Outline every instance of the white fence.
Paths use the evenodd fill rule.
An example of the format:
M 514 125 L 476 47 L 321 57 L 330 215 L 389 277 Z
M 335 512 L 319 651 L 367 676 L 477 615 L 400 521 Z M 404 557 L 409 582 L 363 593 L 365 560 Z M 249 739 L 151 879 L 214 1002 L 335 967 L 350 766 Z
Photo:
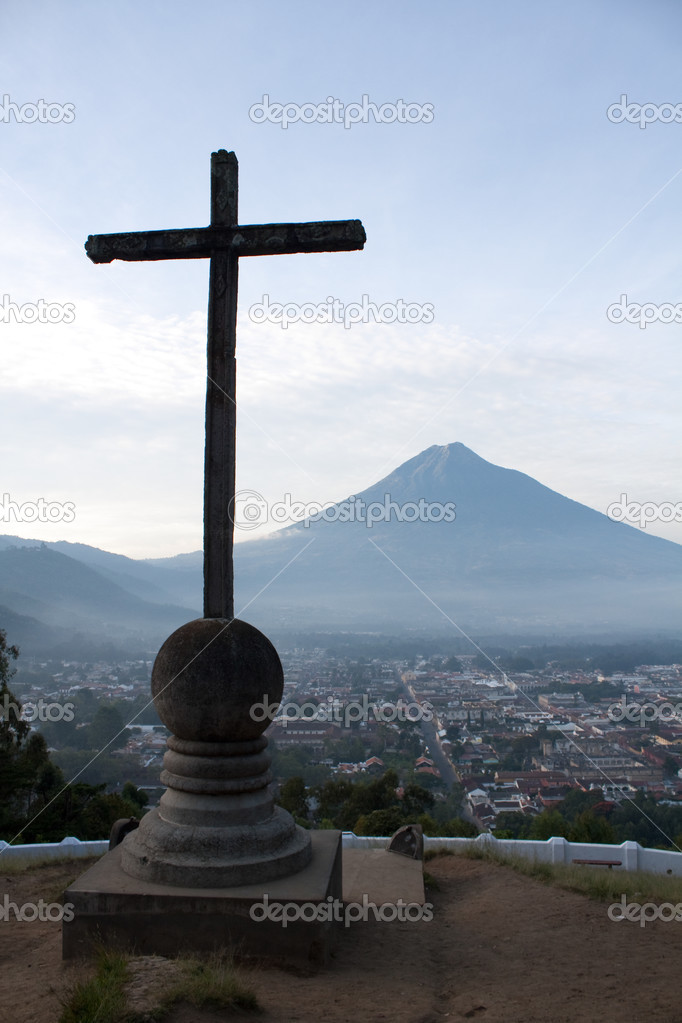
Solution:
M 537 861 L 559 864 L 570 864 L 577 860 L 620 861 L 613 869 L 682 876 L 682 852 L 644 848 L 634 841 L 626 841 L 619 845 L 570 842 L 560 837 L 553 837 L 545 841 L 499 839 L 485 833 L 473 838 L 424 838 L 424 850 L 447 850 L 459 853 L 469 844 L 506 855 L 515 855 Z M 385 848 L 390 840 L 382 837 L 361 837 L 349 832 L 343 832 L 343 846 L 350 848 Z
M 10 845 L 4 841 L 0 840 L 0 866 L 4 861 L 21 867 L 46 863 L 53 861 L 65 859 L 82 859 L 95 856 L 102 856 L 108 849 L 110 840 L 82 841 L 74 837 L 66 837 L 59 843 L 41 843 L 22 845 Z
M 570 864 L 576 860 L 621 861 L 611 869 L 616 869 L 682 876 L 682 852 L 643 848 L 636 842 L 630 841 L 617 845 L 573 843 L 557 836 L 544 841 L 497 839 L 487 833 L 474 838 L 424 838 L 425 850 L 448 850 L 459 853 L 469 844 L 499 852 L 505 855 L 517 855 L 533 860 L 557 864 Z M 63 859 L 80 859 L 103 855 L 108 849 L 108 840 L 83 841 L 68 836 L 62 842 L 11 846 L 0 840 L 0 866 L 3 861 L 23 866 L 35 865 Z M 343 832 L 343 848 L 387 848 L 390 837 L 362 837 L 350 832 Z

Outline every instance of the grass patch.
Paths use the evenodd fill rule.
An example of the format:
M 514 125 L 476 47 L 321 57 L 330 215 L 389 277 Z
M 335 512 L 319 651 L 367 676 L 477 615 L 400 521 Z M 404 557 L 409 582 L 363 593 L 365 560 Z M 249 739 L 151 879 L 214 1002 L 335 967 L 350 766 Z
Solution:
M 184 1001 L 199 1008 L 216 1009 L 237 1009 L 249 1011 L 261 1011 L 255 993 L 242 982 L 235 968 L 233 958 L 230 954 L 217 953 L 204 960 L 194 957 L 177 960 L 182 975 L 163 998 L 162 1009 L 167 1012 L 174 1004 Z
M 176 1003 L 186 1003 L 196 1007 L 215 1010 L 261 1011 L 255 993 L 244 984 L 237 973 L 232 955 L 225 952 L 213 955 L 204 960 L 197 957 L 187 957 L 170 960 L 175 966 L 175 977 L 158 1000 L 140 1015 L 127 1007 L 126 986 L 132 980 L 131 955 L 100 948 L 97 955 L 96 973 L 91 979 L 78 982 L 63 1001 L 59 1023 L 136 1023 L 140 1020 L 162 1020 Z
M 102 950 L 98 953 L 96 975 L 91 979 L 77 983 L 62 1005 L 59 1023 L 121 1023 L 125 1018 L 125 1003 L 124 986 L 128 978 L 127 957 L 122 954 Z
M 449 848 L 442 849 L 428 849 L 424 851 L 423 858 L 423 862 L 428 862 L 436 857 L 445 856 L 454 856 L 455 854 L 453 850 Z
M 580 893 L 599 901 L 619 899 L 624 893 L 630 900 L 645 898 L 649 901 L 682 903 L 682 878 L 664 875 L 611 869 L 595 866 L 564 864 L 554 864 L 525 858 L 518 855 L 504 854 L 496 850 L 477 847 L 472 844 L 467 846 L 460 852 L 447 851 L 444 855 L 455 855 L 470 859 L 483 860 L 510 868 L 523 875 L 534 878 L 546 884 L 553 884 L 564 889 Z M 436 856 L 444 854 L 435 851 Z

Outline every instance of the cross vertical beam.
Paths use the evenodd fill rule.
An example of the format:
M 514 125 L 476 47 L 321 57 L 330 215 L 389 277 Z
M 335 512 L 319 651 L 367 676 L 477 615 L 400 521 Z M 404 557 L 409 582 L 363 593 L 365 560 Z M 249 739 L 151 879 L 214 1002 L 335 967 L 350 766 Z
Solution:
M 208 306 L 206 424 L 204 487 L 204 618 L 234 618 L 233 577 L 233 522 L 235 489 L 236 385 L 236 335 L 238 284 L 238 255 L 236 250 L 223 249 L 211 250 Z M 211 155 L 211 227 L 236 227 L 238 222 L 238 166 L 235 154 L 222 150 Z

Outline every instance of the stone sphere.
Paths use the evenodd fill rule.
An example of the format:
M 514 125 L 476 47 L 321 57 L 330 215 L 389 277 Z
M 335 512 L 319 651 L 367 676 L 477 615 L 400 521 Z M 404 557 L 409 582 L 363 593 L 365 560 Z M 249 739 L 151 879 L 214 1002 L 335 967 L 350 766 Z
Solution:
M 271 722 L 283 694 L 283 669 L 273 644 L 256 628 L 239 619 L 196 619 L 180 627 L 163 644 L 156 658 L 152 673 L 151 688 L 155 706 L 162 721 L 178 739 L 209 742 L 242 742 L 257 739 Z

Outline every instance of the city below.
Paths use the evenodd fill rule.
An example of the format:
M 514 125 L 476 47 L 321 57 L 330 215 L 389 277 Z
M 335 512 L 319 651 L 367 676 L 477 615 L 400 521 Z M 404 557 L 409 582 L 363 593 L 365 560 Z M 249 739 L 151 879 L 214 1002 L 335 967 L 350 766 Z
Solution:
M 539 671 L 515 660 L 525 670 L 497 667 L 484 654 L 424 655 L 403 659 L 353 658 L 322 649 L 289 648 L 281 652 L 285 681 L 281 705 L 256 704 L 251 716 L 272 720 L 268 733 L 276 782 L 283 787 L 291 778 L 302 777 L 308 794 L 302 814 L 313 820 L 319 801 L 310 793 L 331 780 L 368 781 L 396 771 L 398 797 L 410 783 L 430 792 L 434 806 L 448 802 L 452 811 L 479 830 L 508 834 L 512 813 L 530 820 L 561 805 L 570 791 L 600 795 L 590 804 L 605 816 L 624 802 L 631 802 L 639 790 L 662 807 L 682 808 L 682 672 L 681 664 L 642 664 L 628 672 L 560 668 L 551 662 Z M 128 781 L 147 793 L 152 807 L 163 791 L 159 779 L 168 733 L 156 715 L 149 692 L 151 660 L 104 662 L 42 662 L 32 659 L 20 667 L 11 687 L 33 729 L 43 732 L 53 762 L 69 777 L 117 791 Z

